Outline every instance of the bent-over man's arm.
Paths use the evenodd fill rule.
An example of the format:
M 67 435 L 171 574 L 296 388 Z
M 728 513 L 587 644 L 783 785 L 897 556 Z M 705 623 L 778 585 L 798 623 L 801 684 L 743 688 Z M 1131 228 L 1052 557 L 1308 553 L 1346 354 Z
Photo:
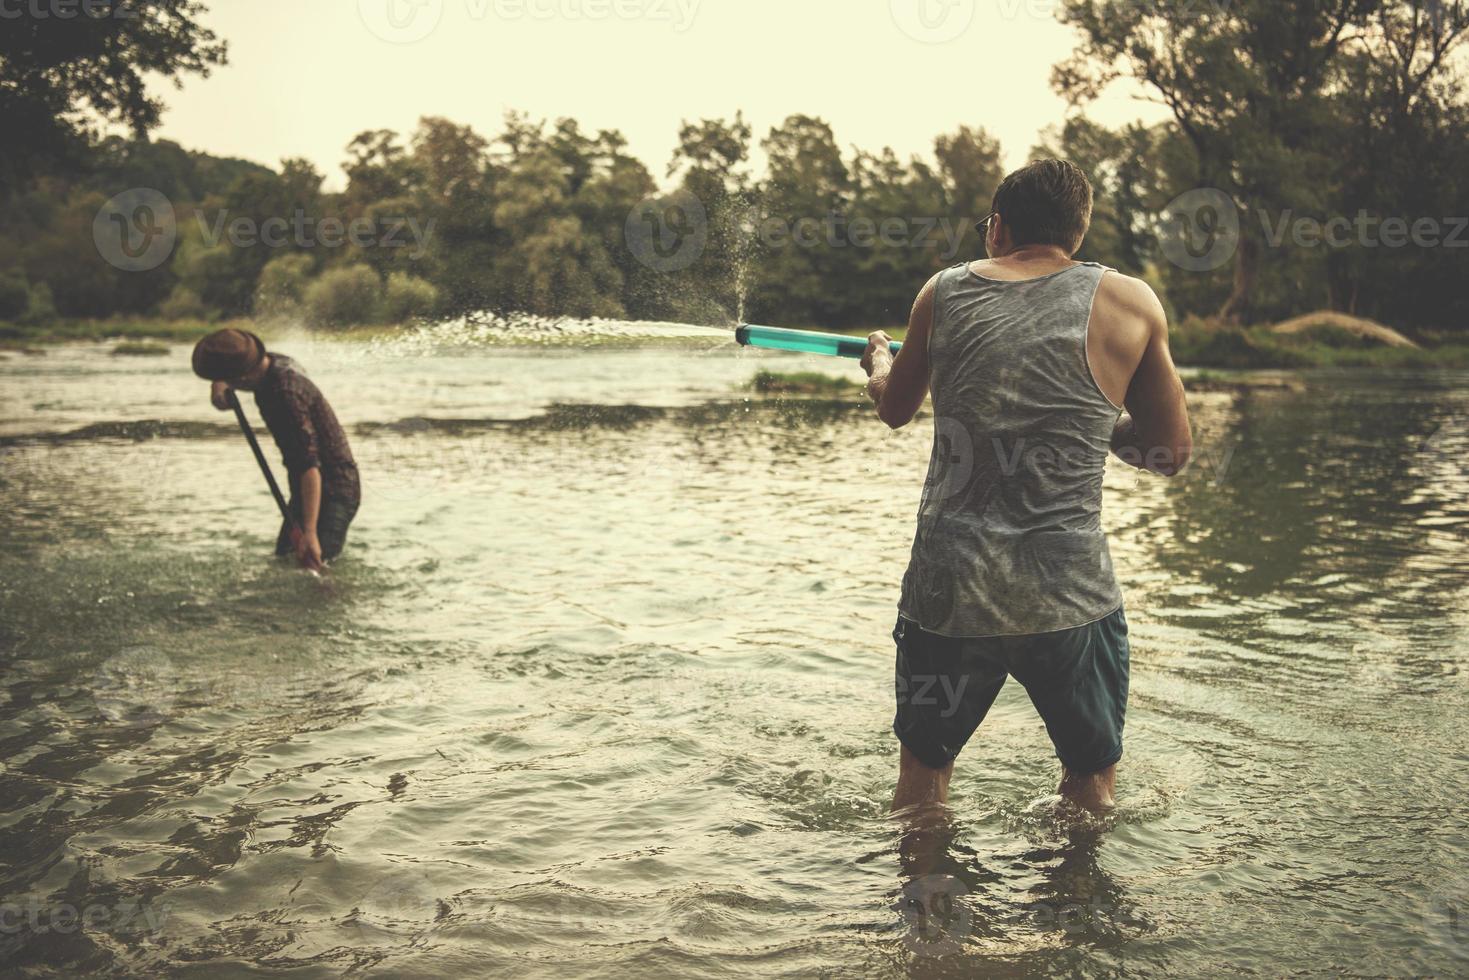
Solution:
M 319 466 L 314 466 L 301 474 L 300 481 L 302 524 L 302 538 L 297 544 L 297 556 L 304 566 L 320 568 L 322 562 L 322 552 L 317 530 L 322 493 L 321 472 Z

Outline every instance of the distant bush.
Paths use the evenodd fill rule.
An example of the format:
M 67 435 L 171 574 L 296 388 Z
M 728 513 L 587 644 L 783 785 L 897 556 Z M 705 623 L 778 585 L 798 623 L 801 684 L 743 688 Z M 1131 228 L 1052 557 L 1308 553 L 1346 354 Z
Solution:
M 20 322 L 30 325 L 50 323 L 57 319 L 58 314 L 49 284 L 43 282 L 35 284 L 30 290 L 27 309 Z
M 266 264 L 261 271 L 254 299 L 254 311 L 257 316 L 267 317 L 290 316 L 299 313 L 304 301 L 314 267 L 314 262 L 310 256 L 298 252 L 280 255 Z
M 207 319 L 210 311 L 198 293 L 184 285 L 178 285 L 159 306 L 159 315 L 168 320 L 190 320 Z
M 1301 350 L 1269 332 L 1267 328 L 1248 328 L 1188 316 L 1171 331 L 1170 344 L 1175 361 L 1183 365 L 1240 369 L 1308 366 L 1313 360 Z
M 0 320 L 15 320 L 23 318 L 29 309 L 31 291 L 25 280 L 15 276 L 0 276 Z
M 1342 350 L 1362 350 L 1377 349 L 1382 346 L 1381 341 L 1340 329 L 1330 324 L 1312 325 L 1292 335 L 1293 339 L 1302 343 Z
M 384 288 L 381 309 L 382 320 L 391 324 L 400 324 L 429 314 L 435 310 L 439 301 L 439 290 L 427 281 L 402 272 L 390 273 Z
M 1309 367 L 1314 366 L 1369 366 L 1387 368 L 1462 366 L 1469 362 L 1469 347 L 1450 343 L 1430 348 L 1388 346 L 1374 340 L 1360 338 L 1329 324 L 1313 325 L 1293 333 L 1277 333 L 1268 325 L 1245 327 L 1189 316 L 1171 330 L 1170 343 L 1174 359 L 1179 365 L 1236 369 Z
M 328 270 L 307 286 L 304 295 L 304 305 L 309 318 L 316 325 L 334 327 L 368 324 L 374 322 L 381 306 L 382 287 L 377 275 L 371 268 L 361 265 L 350 265 Z

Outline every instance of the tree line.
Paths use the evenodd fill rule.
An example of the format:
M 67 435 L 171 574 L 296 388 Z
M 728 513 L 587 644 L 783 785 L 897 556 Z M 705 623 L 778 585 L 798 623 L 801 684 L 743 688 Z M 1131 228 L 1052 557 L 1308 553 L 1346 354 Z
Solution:
M 844 147 L 822 118 L 796 114 L 758 137 L 764 168 L 750 166 L 757 136 L 742 116 L 683 122 L 672 158 L 656 177 L 614 130 L 586 131 L 574 120 L 539 121 L 514 113 L 490 136 L 445 118 L 425 117 L 413 132 L 364 131 L 345 148 L 346 189 L 331 194 L 314 165 L 296 158 L 271 168 L 146 139 L 158 109 L 125 80 L 139 66 L 168 75 L 209 71 L 226 49 L 198 23 L 199 3 L 163 2 L 169 30 L 107 24 L 127 44 L 83 44 L 73 24 L 24 21 L 0 43 L 0 117 L 19 137 L 0 151 L 0 320 L 128 315 L 200 318 L 282 315 L 325 326 L 490 312 L 724 323 L 737 319 L 832 327 L 901 324 L 917 288 L 937 269 L 983 253 L 973 222 L 985 215 L 1003 171 L 1001 145 L 983 129 L 983 95 L 975 99 L 976 122 L 938 137 L 926 159 Z M 1096 184 L 1095 220 L 1081 256 L 1151 280 L 1174 313 L 1248 324 L 1326 308 L 1370 317 L 1421 335 L 1469 328 L 1469 300 L 1457 283 L 1469 251 L 1469 134 L 1469 109 L 1461 79 L 1469 0 L 1234 0 L 1230 4 L 1065 0 L 1059 13 L 1082 41 L 1073 56 L 1054 68 L 1053 84 L 1077 109 L 1029 152 L 1076 161 Z M 134 187 L 159 192 L 172 212 L 170 248 L 155 268 L 120 268 L 97 237 L 109 200 Z M 1086 119 L 1085 104 L 1115 78 L 1129 77 L 1170 110 L 1166 123 L 1110 129 Z M 102 136 L 88 129 L 83 110 L 132 125 L 131 137 Z M 147 233 L 136 213 L 120 216 L 118 234 Z

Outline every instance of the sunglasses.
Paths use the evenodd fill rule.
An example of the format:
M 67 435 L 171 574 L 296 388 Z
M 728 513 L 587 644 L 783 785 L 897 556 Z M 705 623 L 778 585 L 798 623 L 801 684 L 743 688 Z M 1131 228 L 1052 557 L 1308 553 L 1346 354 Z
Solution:
M 985 218 L 976 223 L 975 228 L 981 235 L 987 235 L 987 229 L 990 222 L 999 215 L 997 211 L 991 211 Z

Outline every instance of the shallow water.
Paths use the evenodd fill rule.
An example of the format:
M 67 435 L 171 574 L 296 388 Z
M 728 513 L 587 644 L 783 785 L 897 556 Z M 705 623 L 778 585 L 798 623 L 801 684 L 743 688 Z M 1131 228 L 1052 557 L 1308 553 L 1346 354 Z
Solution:
M 167 358 L 113 358 L 99 345 L 0 359 L 0 971 L 22 975 L 769 976 L 1452 974 L 1469 971 L 1469 719 L 1465 664 L 1469 622 L 1469 374 L 1310 374 L 1297 387 L 1201 394 L 1190 399 L 1206 460 L 1175 482 L 1109 471 L 1106 516 L 1133 630 L 1133 686 L 1118 813 L 1101 828 L 1068 828 L 1047 803 L 1058 772 L 1044 730 L 1013 683 L 959 763 L 948 832 L 919 840 L 885 816 L 895 771 L 889 631 L 932 431 L 927 420 L 891 434 L 862 408 L 856 365 L 738 350 L 714 337 L 545 348 L 284 342 L 326 390 L 352 433 L 366 495 L 347 553 L 323 582 L 270 561 L 274 508 L 229 417 L 213 412 L 180 347 Z M 853 395 L 827 401 L 749 397 L 740 387 L 760 366 L 846 372 Z

